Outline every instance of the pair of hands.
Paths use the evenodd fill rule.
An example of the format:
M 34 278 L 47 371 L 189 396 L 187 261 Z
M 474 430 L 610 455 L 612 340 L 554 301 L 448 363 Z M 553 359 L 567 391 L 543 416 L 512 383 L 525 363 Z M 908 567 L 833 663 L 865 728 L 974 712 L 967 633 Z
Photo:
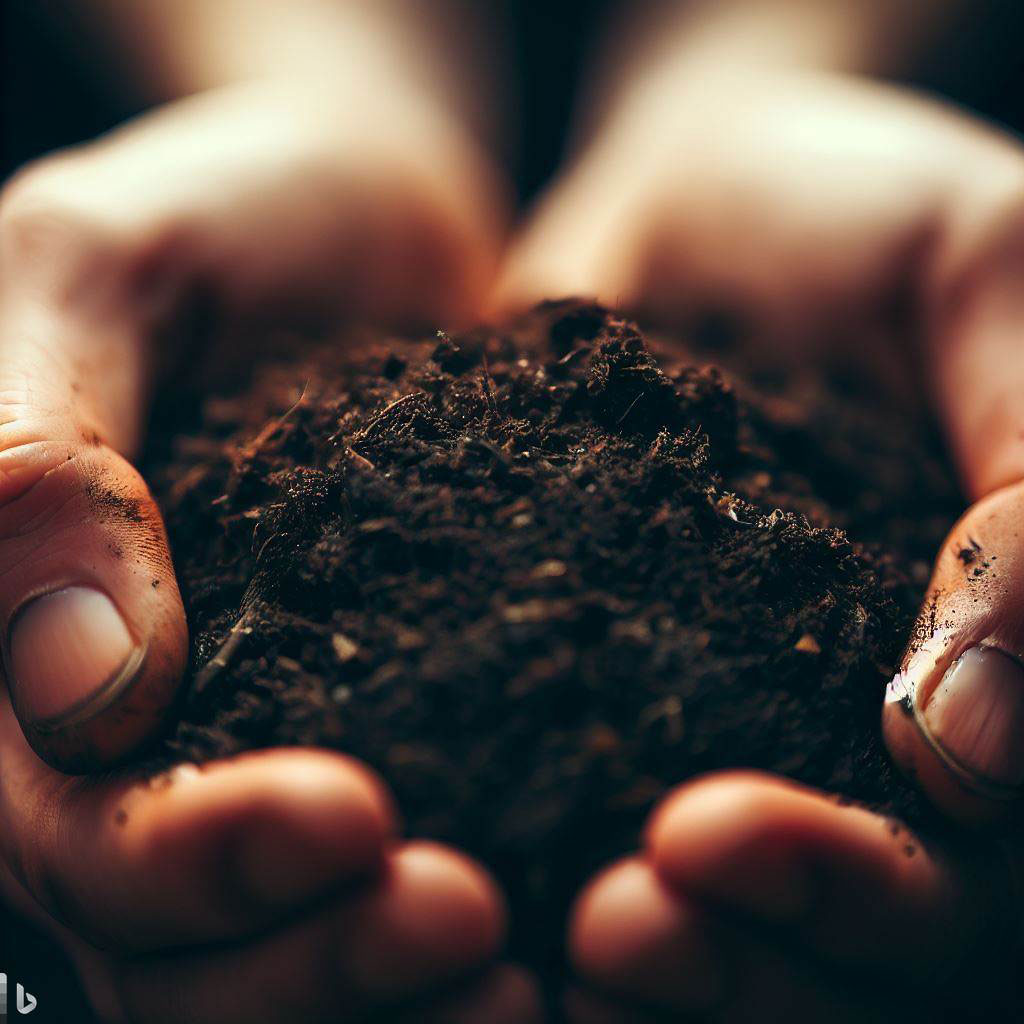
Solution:
M 933 588 L 939 630 L 905 662 L 884 716 L 890 747 L 944 810 L 975 823 L 1013 823 L 1024 755 L 1016 662 L 986 648 L 1024 654 L 1015 620 L 1024 584 L 1015 520 L 1024 503 L 1019 406 L 1024 363 L 1013 351 L 1024 317 L 1014 280 L 1024 249 L 1024 153 L 1005 137 L 903 92 L 828 75 L 789 73 L 744 82 L 660 83 L 626 98 L 506 248 L 501 178 L 452 120 L 415 92 L 368 96 L 343 106 L 301 88 L 237 87 L 180 102 L 94 144 L 32 166 L 7 187 L 0 206 L 0 612 L 9 626 L 4 658 L 10 694 L 0 705 L 0 885 L 8 902 L 43 921 L 68 948 L 103 1019 L 154 1022 L 349 1020 L 428 1001 L 413 1019 L 520 1024 L 543 1017 L 534 983 L 498 957 L 506 912 L 492 880 L 456 850 L 397 839 L 397 816 L 379 779 L 344 757 L 311 751 L 268 751 L 197 769 L 182 767 L 157 783 L 61 774 L 123 759 L 160 725 L 186 657 L 186 625 L 158 512 L 128 459 L 140 443 L 146 392 L 160 364 L 172 362 L 198 307 L 225 358 L 251 358 L 250 338 L 269 324 L 364 318 L 449 324 L 546 297 L 581 293 L 678 321 L 707 305 L 741 310 L 769 342 L 813 349 L 819 338 L 865 350 L 888 371 L 919 338 L 916 389 L 937 401 L 974 505 L 940 556 Z M 580 894 L 569 927 L 570 954 L 584 985 L 567 1000 L 573 1024 L 617 1024 L 669 1012 L 714 1019 L 889 1019 L 935 1013 L 983 943 L 990 963 L 974 975 L 983 1001 L 1022 918 L 1009 841 L 977 837 L 958 851 L 929 851 L 876 816 L 774 778 L 731 773 L 685 785 L 657 809 L 637 856 L 608 868 Z M 969 536 L 999 568 L 993 585 L 973 589 L 957 554 Z

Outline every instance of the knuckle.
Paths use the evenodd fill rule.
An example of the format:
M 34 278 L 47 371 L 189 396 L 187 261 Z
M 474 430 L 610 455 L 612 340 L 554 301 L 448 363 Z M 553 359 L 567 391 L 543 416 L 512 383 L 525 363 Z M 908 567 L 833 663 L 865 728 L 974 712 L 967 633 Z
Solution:
M 92 521 L 109 521 L 120 530 L 134 523 L 157 522 L 158 513 L 137 472 L 102 441 L 94 430 L 77 424 L 75 420 L 57 411 L 41 413 L 22 405 L 29 397 L 0 392 L 0 542 L 4 547 L 1 571 L 12 571 L 27 559 L 39 557 L 40 537 L 45 537 L 47 554 L 59 557 L 63 542 L 75 543 L 83 525 Z M 3 422 L 5 410 L 14 414 Z
M 11 513 L 24 503 L 21 512 L 37 505 L 40 491 L 45 491 L 46 504 L 52 505 L 60 492 L 80 489 L 82 483 L 72 472 L 62 471 L 66 467 L 71 468 L 76 459 L 76 447 L 60 436 L 67 432 L 63 424 L 56 434 L 44 420 L 27 414 L 4 422 L 0 427 L 0 520 L 6 529 L 0 527 L 0 536 L 10 535 Z M 15 396 L 0 396 L 0 409 Z

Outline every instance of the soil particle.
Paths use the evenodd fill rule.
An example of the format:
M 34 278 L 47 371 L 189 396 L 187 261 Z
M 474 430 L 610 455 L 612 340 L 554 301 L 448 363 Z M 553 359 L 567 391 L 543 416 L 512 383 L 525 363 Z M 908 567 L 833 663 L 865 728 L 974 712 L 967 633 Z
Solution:
M 142 523 L 144 519 L 140 511 L 140 504 L 137 499 L 124 497 L 108 487 L 95 483 L 91 483 L 86 486 L 86 491 L 94 509 L 100 518 L 106 520 L 121 520 L 136 523 Z
M 981 552 L 981 546 L 974 540 L 969 537 L 967 546 L 961 546 L 958 552 L 958 557 L 965 567 L 972 565 L 978 558 Z

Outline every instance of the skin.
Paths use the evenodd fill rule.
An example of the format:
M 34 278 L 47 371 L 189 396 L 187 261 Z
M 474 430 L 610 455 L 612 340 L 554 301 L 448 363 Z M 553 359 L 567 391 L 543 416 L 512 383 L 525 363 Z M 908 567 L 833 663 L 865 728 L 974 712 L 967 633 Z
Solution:
M 1019 266 L 1024 224 L 1024 153 L 1016 141 L 941 105 L 897 89 L 798 62 L 739 71 L 675 61 L 651 68 L 609 105 L 599 129 L 540 203 L 514 248 L 498 292 L 500 308 L 519 307 L 546 293 L 587 294 L 684 329 L 705 310 L 732 309 L 782 359 L 866 358 L 885 387 L 909 402 L 932 401 L 940 414 L 972 505 L 940 552 L 931 589 L 941 626 L 924 648 L 909 650 L 903 666 L 927 692 L 963 649 L 992 636 L 1019 652 L 1021 540 L 1016 527 L 1024 510 L 1021 388 Z M 954 1006 L 999 1008 L 1019 966 L 1021 855 L 1014 828 L 1021 804 L 1017 793 L 992 794 L 950 771 L 908 715 L 890 703 L 883 718 L 892 754 L 942 811 L 979 831 L 954 849 L 929 846 L 878 816 L 776 778 L 732 772 L 695 781 L 669 796 L 653 816 L 636 855 L 595 877 L 577 900 L 568 945 L 582 985 L 567 1001 L 576 1024 L 614 1024 L 691 1016 L 702 1021 L 934 1019 Z M 1002 561 L 994 582 L 978 592 L 956 556 L 966 536 L 976 536 Z M 822 353 L 819 339 L 833 339 L 836 348 Z

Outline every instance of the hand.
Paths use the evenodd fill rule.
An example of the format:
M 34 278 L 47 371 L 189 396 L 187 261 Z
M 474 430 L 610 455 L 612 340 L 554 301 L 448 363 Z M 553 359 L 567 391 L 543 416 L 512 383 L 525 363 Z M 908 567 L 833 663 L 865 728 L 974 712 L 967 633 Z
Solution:
M 495 1021 L 533 997 L 528 983 L 507 968 L 479 976 L 502 943 L 503 913 L 499 893 L 480 867 L 442 846 L 395 841 L 395 817 L 382 786 L 367 770 L 339 756 L 309 751 L 272 751 L 171 774 L 166 785 L 104 775 L 74 779 L 54 769 L 91 770 L 122 761 L 150 739 L 168 711 L 186 659 L 186 626 L 159 512 L 129 459 L 139 445 L 151 370 L 173 357 L 174 327 L 201 293 L 221 345 L 248 344 L 260 325 L 339 316 L 447 322 L 471 314 L 494 263 L 498 190 L 486 161 L 438 110 L 398 89 L 349 104 L 320 92 L 256 85 L 222 90 L 168 107 L 92 145 L 47 159 L 13 180 L 0 201 L 0 599 L 8 689 L 0 702 L 0 887 L 7 901 L 42 921 L 69 947 L 103 1020 L 135 1022 L 349 1020 L 479 974 L 445 1020 L 483 1004 Z
M 940 554 L 930 600 L 939 629 L 907 657 L 884 716 L 889 745 L 941 807 L 972 822 L 1016 819 L 1024 773 L 1024 676 L 1017 659 L 1024 653 L 1019 611 L 1024 594 L 1024 539 L 1016 529 L 1024 510 L 1024 386 L 1018 339 L 1024 323 L 1018 276 L 1024 256 L 1024 154 L 1013 140 L 933 103 L 895 89 L 825 73 L 747 71 L 739 82 L 727 74 L 660 80 L 625 97 L 604 129 L 545 198 L 509 260 L 498 296 L 502 305 L 523 305 L 543 294 L 582 293 L 684 325 L 707 307 L 736 312 L 766 344 L 813 354 L 821 338 L 846 351 L 868 352 L 888 376 L 922 350 L 911 385 L 936 402 L 973 506 Z M 573 928 L 574 959 L 587 979 L 630 1000 L 704 1012 L 712 1019 L 763 1019 L 790 1007 L 798 1018 L 896 1019 L 895 1005 L 913 1016 L 943 1003 L 963 980 L 960 966 L 975 946 L 1002 967 L 1019 936 L 1021 856 L 979 836 L 965 855 L 927 849 L 904 831 L 893 837 L 882 819 L 777 781 L 741 776 L 687 786 L 656 815 L 644 853 L 595 881 L 578 906 Z M 732 987 L 714 982 L 727 964 L 748 972 Z M 589 1006 L 579 1020 L 620 1020 L 611 1010 Z

